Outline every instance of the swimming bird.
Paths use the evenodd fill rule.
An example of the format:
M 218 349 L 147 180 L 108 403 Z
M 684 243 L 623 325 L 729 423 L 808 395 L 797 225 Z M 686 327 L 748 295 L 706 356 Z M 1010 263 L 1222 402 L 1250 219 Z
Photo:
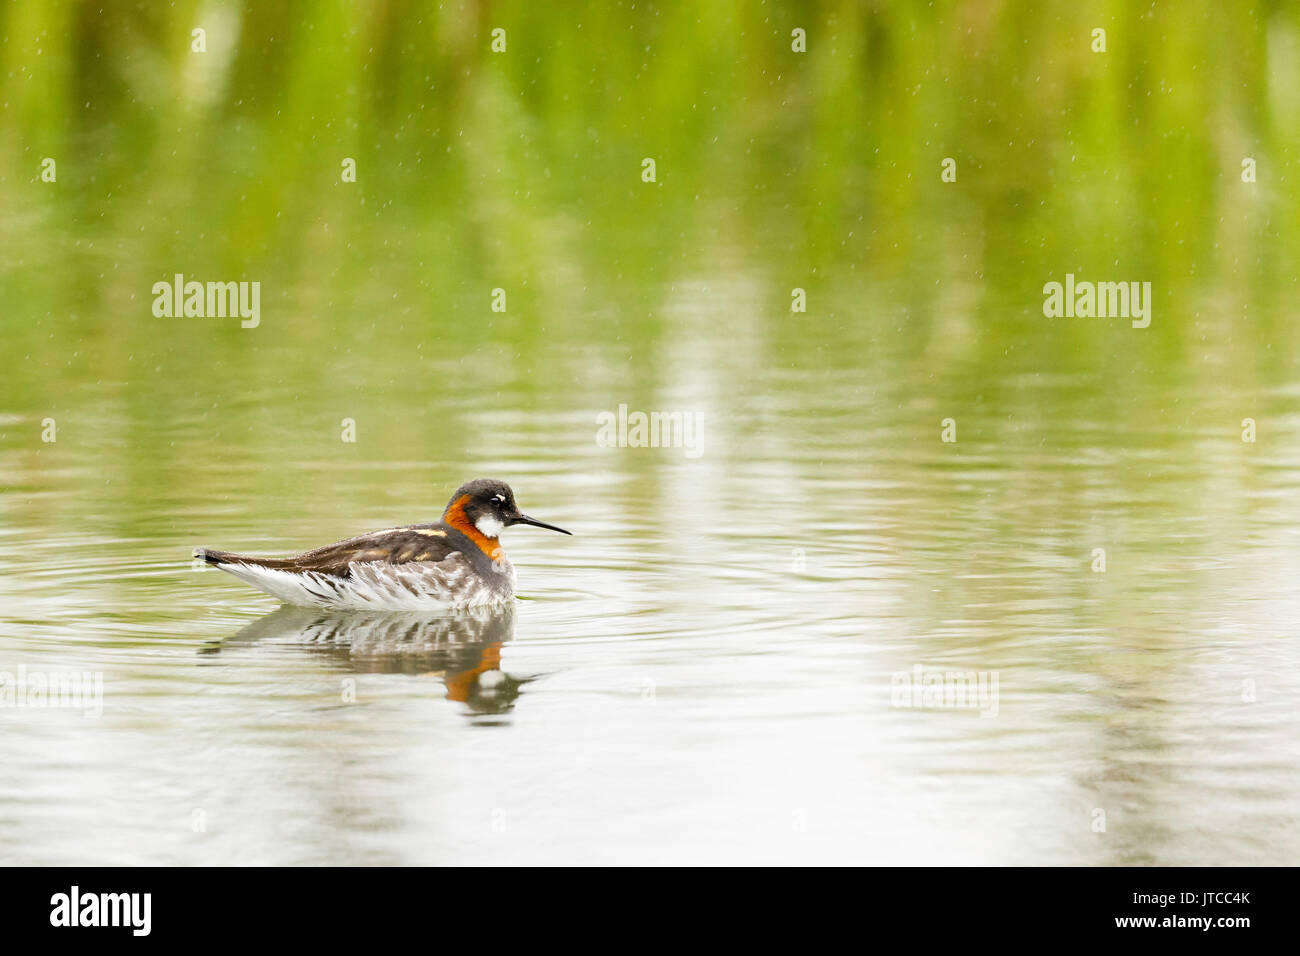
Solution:
M 372 532 L 284 559 L 266 559 L 197 547 L 194 555 L 287 603 L 303 606 L 382 610 L 441 610 L 505 604 L 513 600 L 516 575 L 499 542 L 498 535 L 509 526 L 525 524 L 569 534 L 566 530 L 524 515 L 516 505 L 512 488 L 496 479 L 475 479 L 460 486 L 450 499 L 440 521 Z

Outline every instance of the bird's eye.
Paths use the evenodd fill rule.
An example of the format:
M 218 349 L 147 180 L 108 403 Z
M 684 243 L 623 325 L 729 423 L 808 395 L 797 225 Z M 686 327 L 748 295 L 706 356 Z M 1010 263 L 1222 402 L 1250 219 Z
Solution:
M 501 504 L 505 502 L 504 496 L 497 494 L 491 499 L 494 503 Z

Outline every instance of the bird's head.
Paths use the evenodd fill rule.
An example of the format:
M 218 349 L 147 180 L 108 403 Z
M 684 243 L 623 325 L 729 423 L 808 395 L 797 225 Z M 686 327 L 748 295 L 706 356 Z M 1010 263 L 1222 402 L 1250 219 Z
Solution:
M 452 496 L 443 515 L 444 522 L 454 527 L 470 524 L 486 538 L 495 540 L 506 527 L 521 524 L 530 525 L 567 534 L 571 533 L 559 527 L 540 521 L 522 513 L 517 506 L 512 489 L 504 482 L 493 479 L 475 479 L 460 486 Z

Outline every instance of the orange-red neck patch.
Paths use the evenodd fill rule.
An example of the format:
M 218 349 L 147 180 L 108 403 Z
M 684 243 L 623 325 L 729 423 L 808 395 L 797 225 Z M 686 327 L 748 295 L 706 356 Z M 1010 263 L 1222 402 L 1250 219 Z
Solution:
M 449 526 L 459 531 L 471 540 L 486 556 L 495 561 L 503 557 L 504 553 L 497 539 L 485 537 L 469 519 L 464 509 L 470 499 L 470 495 L 463 495 L 450 505 L 441 519 Z

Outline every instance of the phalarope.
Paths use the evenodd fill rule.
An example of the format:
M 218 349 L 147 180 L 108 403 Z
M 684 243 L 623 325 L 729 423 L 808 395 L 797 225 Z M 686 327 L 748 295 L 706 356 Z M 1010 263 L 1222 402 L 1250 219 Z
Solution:
M 267 559 L 202 548 L 195 549 L 195 556 L 286 602 L 300 606 L 384 610 L 416 610 L 478 607 L 509 602 L 514 596 L 515 572 L 497 538 L 507 526 L 525 524 L 569 534 L 563 529 L 532 518 L 518 511 L 511 488 L 503 481 L 476 478 L 455 490 L 439 522 L 399 527 L 368 533 L 285 559 Z

